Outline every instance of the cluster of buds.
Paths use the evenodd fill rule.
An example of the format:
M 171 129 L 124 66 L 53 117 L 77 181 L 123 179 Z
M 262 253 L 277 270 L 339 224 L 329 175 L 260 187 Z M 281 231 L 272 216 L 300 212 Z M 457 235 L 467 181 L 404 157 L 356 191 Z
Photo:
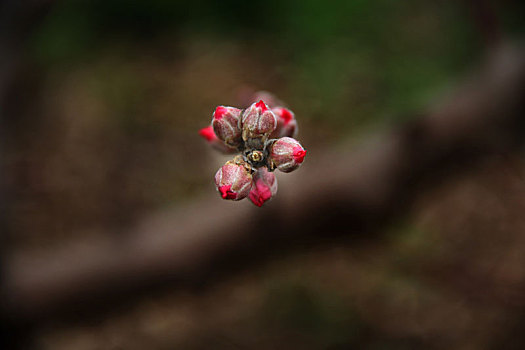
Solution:
M 297 124 L 293 112 L 284 107 L 271 107 L 261 99 L 243 110 L 233 107 L 219 106 L 214 110 L 211 126 L 201 129 L 199 133 L 214 148 L 226 154 L 241 153 L 220 168 L 215 175 L 215 182 L 219 193 L 223 199 L 240 200 L 248 197 L 257 206 L 261 206 L 277 193 L 277 181 L 273 171 L 277 169 L 283 172 L 290 172 L 298 168 L 304 160 L 306 152 L 299 142 L 293 138 L 297 133 Z M 273 105 L 273 98 L 269 97 L 269 103 Z

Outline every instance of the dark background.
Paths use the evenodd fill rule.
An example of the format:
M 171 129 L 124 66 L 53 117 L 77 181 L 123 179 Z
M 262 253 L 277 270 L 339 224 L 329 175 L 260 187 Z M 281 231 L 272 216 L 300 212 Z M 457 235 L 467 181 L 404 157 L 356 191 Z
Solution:
M 0 4 L 0 96 L 2 180 L 1 220 L 4 285 L 9 287 L 10 265 L 19 256 L 53 256 L 54 250 L 67 245 L 80 246 L 91 240 L 112 240 L 117 251 L 131 229 L 155 212 L 188 207 L 214 191 L 213 174 L 225 159 L 213 153 L 196 132 L 208 124 L 216 104 L 239 106 L 244 97 L 257 90 L 272 91 L 294 111 L 300 128 L 299 138 L 309 152 L 303 168 L 289 175 L 277 174 L 282 187 L 315 168 L 324 151 L 344 142 L 360 143 L 378 130 L 396 129 L 424 115 L 435 102 L 446 96 L 488 56 L 504 44 L 519 43 L 523 36 L 525 7 L 518 1 L 367 1 L 363 0 L 215 1 L 152 1 L 95 0 L 91 1 L 6 1 Z M 263 263 L 198 289 L 150 286 L 120 308 L 105 306 L 91 313 L 56 317 L 41 311 L 37 319 L 18 317 L 15 311 L 4 312 L 6 345 L 32 349 L 390 349 L 522 349 L 525 345 L 525 169 L 522 151 L 487 156 L 431 187 L 419 189 L 409 209 L 393 218 L 377 234 L 361 243 L 311 244 L 309 248 L 264 259 Z M 230 206 L 230 210 L 253 205 L 246 200 Z M 264 207 L 279 206 L 279 194 Z M 199 217 L 198 205 L 188 213 Z M 225 205 L 216 195 L 214 205 Z

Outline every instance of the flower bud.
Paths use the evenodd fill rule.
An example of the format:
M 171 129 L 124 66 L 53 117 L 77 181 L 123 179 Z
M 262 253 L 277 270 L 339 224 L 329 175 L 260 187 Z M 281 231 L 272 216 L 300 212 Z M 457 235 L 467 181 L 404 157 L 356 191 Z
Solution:
M 248 148 L 260 149 L 264 149 L 264 144 L 268 137 L 275 129 L 277 125 L 277 121 L 274 114 L 262 100 L 253 104 L 244 111 L 242 118 L 242 123 L 243 129 L 242 134 L 242 138 L 245 142 Z
M 233 161 L 229 161 L 219 169 L 215 175 L 215 183 L 220 194 L 223 199 L 240 200 L 248 196 L 252 185 L 252 177 L 250 169 L 252 169 L 240 158 L 236 157 Z
M 215 149 L 225 154 L 228 154 L 237 153 L 236 149 L 228 146 L 222 141 L 217 137 L 212 127 L 213 126 L 208 126 L 199 130 L 199 135 L 203 137 L 207 142 L 207 143 Z
M 283 172 L 290 172 L 298 168 L 303 161 L 306 154 L 306 152 L 298 141 L 289 137 L 284 137 L 277 140 L 271 145 L 269 154 L 270 158 L 271 170 L 276 168 Z
M 281 107 L 272 108 L 272 111 L 276 117 L 277 121 L 277 126 L 270 136 L 270 139 L 274 139 L 284 137 L 292 137 L 296 136 L 298 129 L 296 120 L 293 112 L 287 108 Z
M 253 184 L 249 196 L 250 200 L 257 206 L 260 207 L 268 200 L 277 193 L 277 181 L 275 175 L 271 172 L 270 172 L 264 167 L 260 167 L 253 177 Z
M 228 145 L 232 147 L 236 147 L 242 142 L 241 137 L 240 121 L 242 110 L 232 107 L 218 106 L 213 113 L 212 124 L 213 129 L 218 138 L 223 141 Z

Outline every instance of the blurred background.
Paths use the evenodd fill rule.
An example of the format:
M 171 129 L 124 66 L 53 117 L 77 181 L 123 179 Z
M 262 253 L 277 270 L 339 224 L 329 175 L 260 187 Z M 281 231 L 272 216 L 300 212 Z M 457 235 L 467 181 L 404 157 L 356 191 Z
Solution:
M 321 151 L 343 142 L 365 140 L 377 130 L 397 129 L 425 114 L 436 101 L 446 95 L 503 42 L 520 42 L 525 32 L 525 7 L 521 1 L 429 1 L 346 0 L 226 1 L 108 0 L 72 1 L 29 0 L 0 2 L 0 146 L 2 191 L 0 221 L 4 293 L 9 294 L 10 264 L 20 256 L 54 256 L 54 249 L 93 240 L 112 240 L 117 251 L 129 232 L 147 217 L 161 211 L 184 209 L 213 193 L 217 209 L 224 205 L 216 195 L 212 177 L 224 159 L 212 152 L 196 132 L 209 124 L 215 105 L 240 106 L 252 91 L 271 90 L 294 111 L 299 124 L 299 139 L 309 151 L 304 168 L 286 176 L 291 183 L 314 167 Z M 525 349 L 525 166 L 522 152 L 488 156 L 432 187 L 420 189 L 408 210 L 388 221 L 380 233 L 358 244 L 322 244 L 266 259 L 265 263 L 199 288 L 150 285 L 121 307 L 107 305 L 90 313 L 57 317 L 39 313 L 38 319 L 16 315 L 4 297 L 5 348 L 46 349 Z M 245 200 L 227 208 L 251 214 L 279 204 L 279 195 L 260 210 Z M 198 209 L 186 209 L 190 217 L 199 215 Z

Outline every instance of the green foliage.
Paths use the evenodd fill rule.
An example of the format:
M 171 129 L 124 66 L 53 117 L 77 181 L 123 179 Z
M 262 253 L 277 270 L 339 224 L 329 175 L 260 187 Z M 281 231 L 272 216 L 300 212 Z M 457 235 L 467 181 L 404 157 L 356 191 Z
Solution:
M 463 3 L 439 1 L 395 1 L 338 0 L 240 1 L 228 0 L 219 2 L 208 0 L 184 1 L 153 0 L 149 1 L 95 0 L 91 1 L 62 1 L 56 6 L 33 39 L 30 50 L 39 62 L 56 67 L 73 65 L 80 61 L 89 61 L 103 50 L 127 46 L 130 53 L 165 42 L 180 43 L 182 37 L 195 37 L 196 33 L 218 43 L 229 41 L 240 47 L 261 45 L 261 53 L 266 50 L 281 63 L 267 74 L 276 75 L 286 81 L 286 96 L 290 105 L 304 105 L 301 101 L 308 100 L 308 109 L 300 111 L 304 119 L 320 119 L 340 130 L 352 129 L 357 125 L 380 121 L 398 121 L 427 105 L 434 95 L 446 87 L 481 55 L 481 34 L 477 31 L 470 9 Z M 513 6 L 499 8 L 503 26 L 517 33 L 523 26 L 516 18 Z

